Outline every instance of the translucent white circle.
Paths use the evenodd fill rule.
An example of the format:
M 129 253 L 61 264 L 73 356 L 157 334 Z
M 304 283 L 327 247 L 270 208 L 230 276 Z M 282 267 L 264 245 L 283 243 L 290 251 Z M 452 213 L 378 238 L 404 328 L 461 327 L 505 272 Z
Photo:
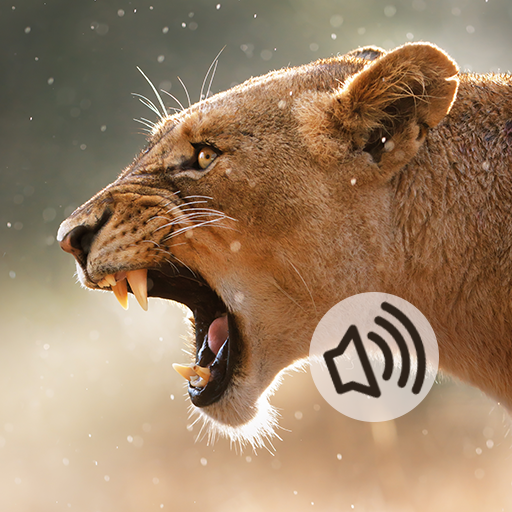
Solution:
M 417 406 L 429 392 L 436 378 L 439 361 L 438 345 L 435 334 L 427 319 L 415 306 L 397 296 L 376 292 L 371 292 L 352 296 L 338 303 L 325 314 L 315 330 L 310 347 L 311 372 L 316 386 L 326 401 L 339 412 L 354 419 L 371 422 L 386 421 L 402 416 Z

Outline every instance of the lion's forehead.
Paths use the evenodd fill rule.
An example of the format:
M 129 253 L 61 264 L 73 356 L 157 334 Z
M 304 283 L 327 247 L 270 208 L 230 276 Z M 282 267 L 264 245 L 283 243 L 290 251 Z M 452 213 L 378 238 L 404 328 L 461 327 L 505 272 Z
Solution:
M 323 92 L 338 88 L 350 76 L 365 65 L 362 61 L 352 59 L 332 58 L 297 67 L 293 67 L 275 71 L 259 77 L 254 77 L 228 90 L 216 94 L 162 120 L 156 127 L 153 134 L 154 139 L 165 137 L 199 139 L 209 136 L 213 136 L 227 130 L 231 133 L 236 131 L 250 129 L 256 133 L 264 130 L 268 137 L 268 128 L 262 121 L 267 121 L 272 126 L 279 119 L 290 115 L 294 102 L 299 101 L 303 93 L 313 91 Z

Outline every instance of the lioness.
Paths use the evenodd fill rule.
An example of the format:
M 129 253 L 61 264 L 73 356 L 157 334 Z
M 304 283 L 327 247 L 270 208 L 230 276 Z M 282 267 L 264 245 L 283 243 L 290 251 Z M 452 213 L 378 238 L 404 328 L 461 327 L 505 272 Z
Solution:
M 204 415 L 233 435 L 257 435 L 271 427 L 272 417 L 266 398 L 282 370 L 307 357 L 313 331 L 324 314 L 340 300 L 360 292 L 377 291 L 395 294 L 411 302 L 428 318 L 439 340 L 440 368 L 512 406 L 511 282 L 512 278 L 512 81 L 509 75 L 459 75 L 456 64 L 441 50 L 428 43 L 413 43 L 388 52 L 375 48 L 363 48 L 342 56 L 268 73 L 200 102 L 172 116 L 162 115 L 142 152 L 116 180 L 75 211 L 60 227 L 58 238 L 63 249 L 76 257 L 79 278 L 85 287 L 112 290 L 125 307 L 128 290 L 147 309 L 147 295 L 178 301 L 188 306 L 194 315 L 196 356 L 190 364 L 176 367 L 189 381 L 190 400 Z M 265 418 L 255 420 L 263 407 Z

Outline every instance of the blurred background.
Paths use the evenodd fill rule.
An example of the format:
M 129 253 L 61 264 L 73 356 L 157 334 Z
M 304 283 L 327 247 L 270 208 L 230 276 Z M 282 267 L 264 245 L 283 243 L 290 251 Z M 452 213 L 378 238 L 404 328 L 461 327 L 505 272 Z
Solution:
M 121 309 L 111 293 L 87 292 L 76 283 L 73 258 L 61 251 L 54 237 L 60 222 L 75 208 L 116 177 L 144 144 L 142 129 L 132 118 L 155 118 L 131 93 L 153 94 L 137 66 L 159 87 L 187 101 L 177 75 L 186 83 L 193 101 L 197 100 L 203 79 L 216 54 L 225 46 L 213 84 L 213 93 L 270 70 L 342 53 L 371 43 L 389 49 L 408 41 L 432 41 L 447 51 L 466 72 L 506 72 L 512 68 L 512 3 L 508 0 L 160 0 L 2 0 L 0 7 L 0 291 L 0 510 L 16 512 L 76 511 L 95 512 L 182 510 L 237 511 L 281 510 L 364 511 L 512 511 L 512 440 L 504 410 L 473 388 L 441 378 L 418 409 L 392 422 L 369 424 L 348 419 L 330 408 L 317 392 L 308 373 L 287 376 L 272 402 L 281 412 L 281 440 L 274 441 L 276 452 L 233 449 L 225 439 L 211 446 L 197 440 L 198 426 L 190 427 L 184 383 L 170 365 L 185 360 L 183 336 L 187 333 L 182 308 L 153 299 L 146 314 L 133 301 L 129 312 Z

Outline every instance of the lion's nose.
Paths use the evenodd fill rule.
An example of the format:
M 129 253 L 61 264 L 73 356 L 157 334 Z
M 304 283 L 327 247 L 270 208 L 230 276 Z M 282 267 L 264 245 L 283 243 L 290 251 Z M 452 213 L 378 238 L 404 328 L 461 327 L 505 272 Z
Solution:
M 73 255 L 82 265 L 86 260 L 94 240 L 100 230 L 108 221 L 112 215 L 110 211 L 106 210 L 100 218 L 91 223 L 80 224 L 73 227 L 68 225 L 70 221 L 70 218 L 62 224 L 57 235 L 61 248 L 65 251 Z
M 60 242 L 60 245 L 63 250 L 71 254 L 77 258 L 87 257 L 94 238 L 96 234 L 95 230 L 89 226 L 79 225 L 70 230 Z

